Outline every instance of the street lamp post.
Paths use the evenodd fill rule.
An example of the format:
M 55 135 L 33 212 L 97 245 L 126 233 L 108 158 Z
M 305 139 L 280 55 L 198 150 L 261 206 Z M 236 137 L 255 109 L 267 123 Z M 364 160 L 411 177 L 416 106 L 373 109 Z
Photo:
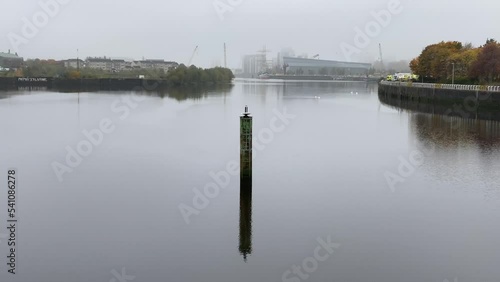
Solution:
M 452 85 L 454 85 L 454 81 L 455 71 L 455 64 L 453 61 L 452 64 L 453 68 L 452 73 Z
M 78 73 L 80 70 L 79 55 L 79 49 L 77 49 L 77 69 Z

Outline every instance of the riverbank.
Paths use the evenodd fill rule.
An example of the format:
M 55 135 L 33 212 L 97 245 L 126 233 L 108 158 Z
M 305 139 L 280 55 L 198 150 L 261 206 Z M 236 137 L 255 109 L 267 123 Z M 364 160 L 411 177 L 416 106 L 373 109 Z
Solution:
M 500 87 L 496 86 L 453 85 L 413 83 L 399 83 L 379 82 L 378 94 L 380 99 L 388 102 L 392 105 L 407 105 L 416 103 L 422 105 L 444 106 L 447 109 L 451 109 L 456 112 L 461 111 L 473 114 L 482 113 L 500 114 Z
M 413 100 L 393 98 L 389 96 L 382 95 L 379 91 L 379 100 L 382 104 L 398 110 L 405 110 L 414 112 L 443 115 L 451 117 L 457 117 L 467 119 L 476 119 L 485 120 L 500 121 L 500 110 L 496 111 L 482 108 L 472 111 L 467 111 L 464 104 L 457 103 L 455 107 L 454 104 L 421 102 Z
M 171 81 L 167 80 L 137 79 L 132 79 L 128 78 L 124 79 L 116 78 L 111 78 L 91 79 L 93 78 L 81 79 L 51 78 L 47 77 L 30 78 L 0 77 L 0 90 L 46 90 L 68 92 L 82 92 L 105 91 L 134 91 L 143 90 L 150 91 L 170 89 L 188 86 L 210 86 L 219 84 L 217 83 L 197 83 L 186 85 L 174 85 Z M 227 83 L 219 83 L 222 84 L 229 84 Z

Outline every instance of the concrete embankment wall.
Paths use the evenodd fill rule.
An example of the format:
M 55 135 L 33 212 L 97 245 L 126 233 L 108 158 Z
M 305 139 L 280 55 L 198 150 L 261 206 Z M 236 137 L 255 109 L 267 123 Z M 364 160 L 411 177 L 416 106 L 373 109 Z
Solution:
M 454 104 L 463 105 L 464 107 L 473 108 L 477 110 L 484 109 L 495 110 L 495 109 L 500 111 L 500 91 L 488 91 L 486 87 L 480 90 L 447 89 L 438 84 L 431 87 L 426 87 L 416 86 L 411 83 L 379 83 L 379 96 L 389 99 L 407 100 L 422 103 L 445 104 L 453 105 Z

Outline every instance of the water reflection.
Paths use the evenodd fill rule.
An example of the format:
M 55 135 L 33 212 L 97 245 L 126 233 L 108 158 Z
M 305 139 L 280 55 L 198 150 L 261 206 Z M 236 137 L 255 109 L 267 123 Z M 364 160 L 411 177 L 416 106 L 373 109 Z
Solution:
M 409 115 L 409 120 L 410 128 L 419 141 L 424 142 L 432 142 L 432 144 L 447 146 L 456 146 L 464 143 L 477 144 L 485 146 L 500 146 L 500 122 L 496 121 L 475 119 L 465 119 L 457 117 L 433 114 L 414 113 Z
M 98 87 L 91 87 L 83 89 L 76 87 L 63 87 L 56 89 L 49 89 L 53 92 L 79 94 L 83 92 L 100 94 L 98 93 L 105 93 L 108 95 L 116 94 L 117 95 L 122 95 L 125 93 L 133 93 L 148 96 L 165 98 L 165 97 L 174 99 L 178 101 L 193 100 L 199 100 L 211 97 L 224 97 L 229 96 L 234 86 L 233 84 L 214 84 L 212 85 L 207 85 L 199 86 L 195 85 L 179 87 L 159 87 L 155 88 L 150 86 L 151 90 L 143 90 L 117 91 L 101 89 Z M 38 94 L 41 92 L 33 88 L 29 89 L 18 88 L 20 90 L 0 91 L 0 99 L 9 98 L 12 96 Z
M 252 254 L 252 177 L 248 178 L 241 178 L 240 187 L 240 207 L 239 230 L 239 253 L 243 256 L 245 263 L 247 260 L 247 256 Z
M 479 193 L 488 201 L 499 199 L 500 193 L 498 186 L 498 175 L 500 152 L 500 122 L 487 120 L 471 119 L 434 114 L 415 113 L 408 116 L 409 122 L 410 140 L 414 140 L 415 149 L 423 154 L 423 160 L 422 173 L 430 180 L 428 185 L 433 185 L 442 189 L 444 182 L 449 183 L 452 191 L 463 191 Z
M 242 82 L 243 93 L 251 95 L 257 95 L 265 97 L 266 93 L 276 93 L 284 98 L 299 98 L 319 96 L 320 97 L 332 94 L 358 93 L 358 95 L 369 94 L 376 90 L 377 85 L 376 83 L 356 82 L 330 82 L 286 81 L 266 81 L 264 82 L 256 80 L 246 80 Z
M 178 101 L 191 100 L 198 100 L 210 97 L 218 97 L 225 96 L 223 97 L 229 96 L 234 84 L 216 84 L 218 85 L 194 86 L 178 87 L 167 89 L 160 90 L 156 91 L 161 98 L 166 97 L 174 99 Z

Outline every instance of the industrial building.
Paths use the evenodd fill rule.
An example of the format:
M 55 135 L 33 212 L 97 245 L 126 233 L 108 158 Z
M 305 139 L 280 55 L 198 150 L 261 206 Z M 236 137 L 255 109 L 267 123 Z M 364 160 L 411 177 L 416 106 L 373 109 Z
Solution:
M 326 60 L 312 59 L 301 58 L 293 57 L 283 57 L 283 62 L 287 67 L 287 74 L 306 75 L 331 75 L 354 76 L 367 75 L 372 65 L 368 63 L 363 63 L 347 62 Z
M 277 57 L 268 61 L 266 53 L 270 52 L 265 46 L 263 50 L 259 50 L 257 54 L 243 56 L 242 69 L 242 77 L 256 77 L 261 74 L 265 73 L 274 74 L 282 74 L 286 70 L 286 75 L 327 76 L 351 76 L 358 77 L 368 75 L 372 65 L 368 63 L 347 62 L 328 60 L 322 60 L 314 58 L 310 59 L 305 55 L 299 57 L 295 56 L 293 49 L 289 48 L 285 48 L 278 53 Z

